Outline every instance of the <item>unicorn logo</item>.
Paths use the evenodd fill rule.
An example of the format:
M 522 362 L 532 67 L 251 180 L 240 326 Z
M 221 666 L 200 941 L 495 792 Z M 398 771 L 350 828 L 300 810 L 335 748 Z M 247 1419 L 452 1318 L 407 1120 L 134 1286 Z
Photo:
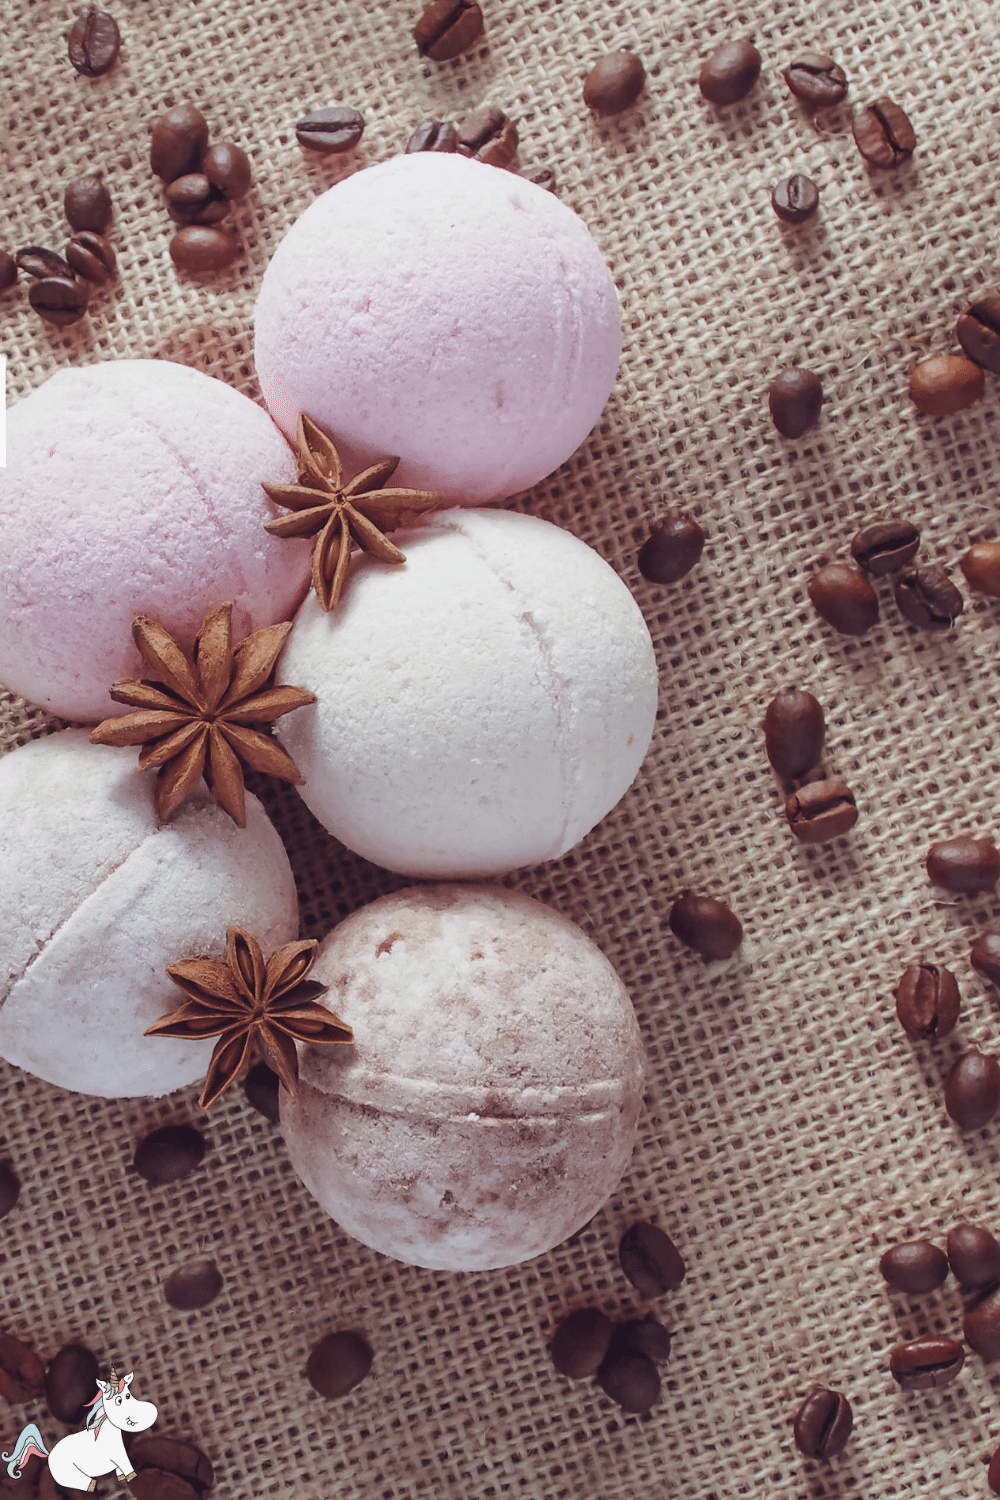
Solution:
M 35 1423 L 28 1423 L 19 1435 L 12 1452 L 0 1454 L 12 1479 L 21 1478 L 21 1467 L 32 1454 L 47 1458 L 49 1470 L 56 1483 L 77 1490 L 94 1491 L 96 1478 L 114 1472 L 120 1481 L 129 1482 L 136 1477 L 124 1448 L 122 1433 L 148 1430 L 157 1420 L 157 1409 L 154 1403 L 136 1400 L 128 1389 L 133 1379 L 134 1371 L 119 1379 L 113 1366 L 109 1383 L 97 1379 L 98 1393 L 88 1405 L 91 1409 L 84 1429 L 60 1439 L 49 1452 Z

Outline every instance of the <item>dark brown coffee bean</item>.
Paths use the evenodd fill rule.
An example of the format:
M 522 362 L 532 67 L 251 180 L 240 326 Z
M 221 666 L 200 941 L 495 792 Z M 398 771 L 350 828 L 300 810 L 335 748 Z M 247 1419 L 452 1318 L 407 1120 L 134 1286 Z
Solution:
M 956 336 L 966 355 L 978 365 L 996 374 L 1000 374 L 1000 294 L 991 293 L 970 306 L 960 318 L 956 328 Z
M 847 77 L 831 55 L 808 52 L 799 55 L 783 72 L 785 82 L 792 94 L 810 108 L 830 107 L 841 104 L 847 95 Z
M 943 1284 L 948 1275 L 948 1260 L 944 1252 L 928 1240 L 918 1240 L 889 1248 L 882 1256 L 879 1263 L 879 1271 L 885 1281 L 895 1289 L 911 1294 L 920 1294 L 935 1290 Z
M 670 1332 L 650 1315 L 641 1320 L 631 1320 L 615 1326 L 609 1347 L 609 1356 L 621 1353 L 639 1354 L 657 1364 L 666 1362 L 670 1354 L 672 1340 Z
M 595 1374 L 606 1356 L 612 1339 L 613 1327 L 609 1319 L 597 1309 L 582 1308 L 570 1313 L 556 1328 L 549 1348 L 554 1367 L 558 1372 L 571 1378 L 581 1378 Z
M 189 173 L 169 184 L 165 189 L 168 211 L 173 221 L 185 224 L 216 224 L 228 215 L 231 204 L 202 172 Z
M 638 1353 L 622 1352 L 608 1355 L 597 1373 L 597 1381 L 608 1396 L 627 1412 L 638 1414 L 648 1411 L 659 1398 L 661 1389 L 660 1377 L 653 1362 Z
M 930 416 L 950 416 L 969 407 L 981 398 L 985 389 L 985 378 L 982 368 L 963 356 L 955 355 L 936 355 L 918 364 L 911 373 L 909 384 L 909 395 L 920 412 Z
M 13 1209 L 17 1203 L 20 1191 L 20 1183 L 12 1168 L 6 1163 L 0 1163 L 0 1219 L 6 1217 Z
M 5 292 L 15 285 L 17 279 L 18 269 L 16 261 L 7 251 L 0 251 L 0 293 Z
M 851 543 L 851 554 L 861 571 L 872 576 L 884 576 L 900 570 L 913 559 L 920 545 L 920 531 L 913 523 L 899 518 L 889 518 L 867 523 L 856 533 Z
M 419 54 L 438 62 L 450 60 L 469 48 L 484 32 L 484 19 L 478 0 L 430 0 L 413 30 Z
M 103 233 L 112 218 L 112 200 L 108 190 L 99 177 L 88 176 L 69 183 L 64 193 L 64 212 L 73 230 L 84 230 Z
M 895 993 L 897 1018 L 908 1036 L 915 1040 L 938 1040 L 950 1034 L 957 1022 L 960 1006 L 960 994 L 955 976 L 946 968 L 928 964 L 911 964 L 903 971 Z
M 809 1391 L 796 1414 L 793 1426 L 793 1437 L 798 1450 L 808 1458 L 825 1459 L 838 1455 L 846 1445 L 853 1427 L 853 1414 L 849 1401 L 840 1393 L 821 1387 L 815 1387 Z
M 819 191 L 814 182 L 804 175 L 794 174 L 778 183 L 772 191 L 771 202 L 774 211 L 783 222 L 796 225 L 804 222 L 814 214 L 819 205 Z
M 86 313 L 89 297 L 88 282 L 70 277 L 46 277 L 34 281 L 29 288 L 29 303 L 44 320 L 58 326 L 67 326 L 78 321 Z
M 405 155 L 428 151 L 443 153 L 452 153 L 457 151 L 457 131 L 455 125 L 449 122 L 428 121 L 421 124 L 412 134 L 405 148 Z
M 1000 932 L 988 931 L 981 934 L 974 943 L 970 952 L 970 960 L 973 967 L 981 976 L 995 984 L 1000 985 Z
M 15 258 L 17 267 L 26 274 L 36 279 L 53 277 L 67 279 L 72 279 L 72 270 L 66 260 L 55 252 L 43 247 L 31 246 L 17 252 Z
M 305 1371 L 307 1380 L 320 1395 L 329 1398 L 337 1398 L 345 1395 L 362 1381 L 370 1371 L 373 1360 L 373 1352 L 367 1343 L 359 1334 L 345 1331 L 327 1334 L 312 1349 L 308 1357 Z
M 544 166 L 535 166 L 521 170 L 520 176 L 549 192 L 555 193 L 557 189 L 556 177 L 552 169 Z
M 802 776 L 820 761 L 825 734 L 825 719 L 821 705 L 813 695 L 797 688 L 788 688 L 778 693 L 768 705 L 763 722 L 766 754 L 771 766 L 780 777 L 792 779 Z
M 198 1500 L 199 1491 L 186 1479 L 172 1472 L 149 1466 L 140 1471 L 127 1487 L 132 1500 Z
M 818 377 L 813 372 L 797 368 L 783 370 L 769 386 L 769 409 L 771 417 L 780 434 L 787 438 L 797 438 L 815 424 L 819 417 L 823 398 L 822 385 Z
M 215 1477 L 213 1467 L 207 1456 L 193 1443 L 164 1434 L 140 1438 L 130 1447 L 129 1456 L 134 1470 L 139 1473 L 148 1468 L 153 1468 L 180 1476 L 199 1492 L 212 1487 Z
M 159 1128 L 146 1136 L 137 1146 L 133 1159 L 134 1168 L 148 1182 L 158 1187 L 182 1179 L 199 1166 L 205 1154 L 206 1144 L 204 1136 L 190 1125 L 173 1125 Z
M 199 167 L 208 142 L 208 124 L 201 112 L 193 105 L 185 104 L 172 107 L 157 122 L 151 134 L 150 163 L 153 173 L 168 183 Z
M 639 551 L 637 560 L 640 573 L 648 581 L 660 584 L 672 584 L 684 577 L 699 562 L 706 538 L 701 528 L 689 515 L 670 511 L 657 522 Z
M 1000 1357 L 1000 1287 L 996 1287 L 986 1293 L 975 1303 L 967 1309 L 963 1321 L 963 1335 L 971 1348 L 985 1360 L 991 1361 Z
M 49 1412 L 56 1420 L 73 1425 L 80 1424 L 85 1414 L 82 1408 L 97 1394 L 98 1363 L 93 1353 L 83 1345 L 69 1344 L 59 1350 L 49 1365 L 45 1378 L 45 1399 Z
M 210 147 L 203 156 L 200 170 L 224 198 L 230 201 L 237 201 L 246 196 L 252 184 L 252 170 L 248 155 L 240 148 L 232 144 L 222 143 Z
M 585 78 L 583 89 L 584 103 L 598 116 L 614 116 L 633 106 L 644 89 L 646 78 L 644 66 L 638 57 L 626 51 L 615 51 L 600 58 Z
M 188 1311 L 199 1309 L 208 1305 L 222 1291 L 223 1277 L 215 1263 L 207 1258 L 189 1262 L 175 1269 L 164 1282 L 164 1296 L 169 1305 L 177 1310 Z
M 909 119 L 899 106 L 887 98 L 881 98 L 855 110 L 852 123 L 854 139 L 860 153 L 871 165 L 883 168 L 895 167 L 909 159 L 915 149 L 916 137 Z
M 20 1404 L 37 1398 L 42 1393 L 45 1383 L 45 1371 L 40 1359 L 32 1349 L 9 1334 L 0 1334 L 0 1395 L 12 1404 Z
M 947 1238 L 947 1256 L 952 1271 L 961 1286 L 968 1289 L 981 1289 L 1000 1282 L 1000 1244 L 988 1230 L 968 1224 L 959 1224 L 950 1231 Z
M 319 108 L 297 121 L 295 128 L 296 138 L 301 147 L 323 154 L 341 154 L 354 148 L 358 144 L 366 125 L 361 114 L 353 108 L 337 106 Z
M 278 1124 L 280 1120 L 279 1095 L 279 1076 L 266 1064 L 262 1062 L 253 1065 L 242 1085 L 248 1102 L 255 1110 L 273 1123 Z
M 718 105 L 731 104 L 744 98 L 753 88 L 760 74 L 762 63 L 761 55 L 748 39 L 726 42 L 715 50 L 703 64 L 699 76 L 699 88 L 702 95 L 708 102 Z
M 67 245 L 66 258 L 74 273 L 97 284 L 101 284 L 115 277 L 116 262 L 113 247 L 104 237 L 93 231 L 84 230 L 77 233 Z
M 216 194 L 200 206 L 185 206 L 167 201 L 166 206 L 169 217 L 173 222 L 182 226 L 192 225 L 201 226 L 209 226 L 218 224 L 228 216 L 232 206 L 230 201 Z
M 984 593 L 991 597 L 1000 598 L 1000 541 L 989 541 L 975 544 L 960 558 L 960 566 L 968 584 L 973 591 Z
M 717 899 L 695 895 L 686 889 L 673 903 L 669 917 L 670 929 L 680 941 L 709 960 L 728 959 L 739 948 L 743 938 L 742 925 L 732 911 Z
M 231 265 L 238 255 L 239 247 L 235 239 L 225 231 L 211 226 L 187 225 L 178 230 L 170 241 L 169 252 L 172 260 L 179 270 L 195 273 L 220 271 Z
M 894 595 L 900 611 L 910 623 L 920 628 L 935 631 L 946 631 L 952 627 L 955 620 L 964 610 L 964 601 L 960 592 L 951 582 L 943 568 L 935 566 L 919 568 L 911 564 L 898 574 L 894 584 Z
M 457 148 L 459 153 L 499 168 L 509 168 L 514 161 L 518 144 L 518 133 L 515 126 L 501 110 L 494 106 L 482 105 L 463 119 L 457 127 Z
M 944 1100 L 947 1113 L 961 1130 L 977 1130 L 983 1128 L 994 1116 L 1000 1106 L 1000 1064 L 995 1056 L 982 1054 L 975 1048 L 962 1056 L 954 1065 L 945 1084 Z
M 836 777 L 805 784 L 787 799 L 785 811 L 790 828 L 800 842 L 812 844 L 827 842 L 842 836 L 856 824 L 858 813 L 853 794 L 844 782 Z
M 950 892 L 962 894 L 992 891 L 1000 877 L 1000 854 L 990 837 L 978 839 L 963 835 L 931 844 L 926 859 L 926 869 L 931 883 Z
M 654 1224 L 641 1222 L 632 1226 L 621 1239 L 619 1246 L 619 1258 L 622 1270 L 630 1282 L 647 1298 L 659 1297 L 679 1287 L 685 1275 L 685 1266 L 682 1258 L 670 1238 Z
M 808 593 L 814 608 L 823 619 L 841 633 L 857 636 L 863 634 L 877 622 L 879 617 L 878 599 L 872 586 L 860 572 L 846 564 L 832 563 L 822 568 L 809 579 Z
M 903 1390 L 923 1390 L 940 1388 L 955 1378 L 964 1365 L 964 1350 L 961 1344 L 952 1339 L 927 1335 L 895 1346 L 890 1351 L 890 1373 Z
M 118 25 L 112 15 L 100 11 L 92 11 L 77 18 L 68 35 L 67 39 L 69 60 L 76 71 L 85 77 L 95 77 L 107 73 L 113 66 L 119 54 L 121 41 Z

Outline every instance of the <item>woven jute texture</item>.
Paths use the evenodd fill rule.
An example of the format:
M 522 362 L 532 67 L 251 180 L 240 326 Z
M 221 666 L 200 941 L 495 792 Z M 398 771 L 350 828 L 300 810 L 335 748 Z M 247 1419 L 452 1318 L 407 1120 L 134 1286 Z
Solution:
M 924 634 L 902 619 L 884 582 L 880 623 L 859 640 L 837 635 L 811 611 L 805 582 L 818 563 L 843 557 L 861 519 L 898 513 L 922 527 L 922 558 L 952 570 L 969 543 L 998 535 L 997 385 L 959 417 L 922 418 L 906 395 L 917 359 L 951 349 L 957 313 L 997 282 L 998 16 L 994 0 L 640 0 L 488 0 L 486 38 L 464 57 L 436 66 L 417 57 L 411 0 L 108 0 L 125 39 L 119 64 L 102 79 L 78 77 L 65 56 L 74 7 L 63 0 L 1 0 L 4 246 L 64 245 L 63 188 L 96 168 L 112 188 L 120 279 L 78 327 L 53 332 L 30 311 L 23 282 L 0 302 L 9 404 L 65 366 L 121 357 L 161 357 L 196 366 L 256 398 L 250 316 L 261 275 L 282 235 L 320 190 L 400 150 L 417 123 L 496 102 L 518 122 L 522 166 L 548 165 L 595 237 L 619 287 L 625 344 L 617 384 L 597 429 L 557 474 L 508 503 L 568 528 L 598 550 L 635 592 L 655 642 L 662 690 L 654 739 L 637 781 L 611 814 L 562 861 L 506 878 L 579 923 L 611 959 L 632 995 L 649 1055 L 648 1094 L 632 1165 L 612 1201 L 566 1245 L 510 1271 L 460 1275 L 411 1269 L 356 1244 L 320 1211 L 292 1171 L 279 1134 L 234 1090 L 204 1118 L 194 1088 L 162 1100 L 105 1101 L 53 1088 L 3 1063 L 0 1149 L 23 1183 L 0 1240 L 0 1324 L 49 1358 L 68 1340 L 84 1341 L 159 1405 L 158 1429 L 193 1438 L 215 1462 L 218 1496 L 358 1500 L 686 1497 L 976 1497 L 987 1493 L 984 1461 L 1000 1441 L 1000 1372 L 971 1353 L 958 1379 L 939 1391 L 900 1393 L 887 1371 L 890 1345 L 925 1331 L 962 1337 L 963 1298 L 954 1281 L 919 1299 L 889 1291 L 876 1268 L 886 1246 L 968 1221 L 1000 1231 L 1000 1124 L 963 1135 L 943 1111 L 943 1079 L 963 1050 L 1000 1048 L 999 995 L 968 964 L 971 938 L 1000 917 L 996 898 L 936 896 L 923 870 L 930 839 L 998 831 L 1000 604 L 972 594 L 953 631 Z M 148 165 L 148 133 L 163 108 L 188 99 L 252 158 L 256 186 L 234 213 L 243 253 L 229 273 L 180 277 L 166 254 L 172 228 Z M 861 816 L 850 836 L 807 849 L 790 836 L 760 730 L 765 704 L 791 682 L 817 694 L 829 724 L 824 765 L 854 788 Z M 660 1401 L 644 1416 L 625 1415 L 591 1379 L 573 1382 L 555 1373 L 546 1347 L 561 1316 L 589 1304 L 618 1319 L 653 1311 L 675 1334 Z M 406 883 L 355 858 L 319 829 L 292 788 L 259 785 L 297 872 L 303 935 L 321 936 L 353 909 Z M 940 1044 L 911 1044 L 895 1020 L 892 989 L 903 966 L 920 957 L 953 968 L 963 995 L 958 1029 Z M 709 537 L 700 566 L 670 589 L 643 582 L 635 557 L 652 521 L 670 505 L 691 511 Z M 672 938 L 666 916 L 683 887 L 724 899 L 746 928 L 741 953 L 709 965 Z M 652 1220 L 674 1237 L 688 1268 L 679 1291 L 647 1303 L 619 1270 L 618 1239 L 637 1220 Z M 852 144 L 850 102 L 898 100 L 918 133 L 913 161 L 893 172 L 870 172 Z M 792 1444 L 791 1417 L 815 1381 L 849 1395 L 856 1431 L 841 1458 L 811 1463 Z M 131 1167 L 136 1141 L 157 1124 L 200 1123 L 210 1147 L 201 1169 L 173 1187 L 151 1188 Z M 314 1394 L 302 1372 L 314 1340 L 341 1327 L 364 1333 L 376 1356 L 370 1377 L 339 1402 Z M 742 104 L 712 109 L 697 92 L 699 61 L 727 37 L 752 35 L 765 59 L 760 83 Z M 582 104 L 581 79 L 600 53 L 624 47 L 644 58 L 649 82 L 636 108 L 596 123 Z M 826 399 L 819 424 L 797 443 L 779 438 L 767 414 L 767 385 L 778 369 L 800 363 L 821 375 Z M 832 51 L 851 78 L 849 105 L 810 117 L 785 89 L 780 70 L 803 47 Z M 367 127 L 353 156 L 312 159 L 295 144 L 295 118 L 330 102 L 360 107 Z M 202 1312 L 172 1312 L 161 1289 L 169 1270 L 194 1255 L 217 1260 L 224 1292 Z M 768 204 L 771 186 L 798 170 L 821 187 L 820 213 L 800 229 L 782 227 Z M 0 697 L 5 750 L 60 726 L 10 694 Z M 40 1402 L 2 1408 L 5 1442 L 34 1419 L 50 1440 L 64 1432 Z

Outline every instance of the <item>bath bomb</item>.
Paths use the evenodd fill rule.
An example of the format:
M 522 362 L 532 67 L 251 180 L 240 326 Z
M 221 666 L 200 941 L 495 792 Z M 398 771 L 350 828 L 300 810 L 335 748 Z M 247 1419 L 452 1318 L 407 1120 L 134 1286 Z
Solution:
M 344 179 L 314 201 L 286 234 L 265 272 L 255 310 L 255 358 L 263 396 L 276 422 L 291 439 L 301 410 L 331 434 L 352 474 L 386 455 L 402 459 L 392 485 L 442 492 L 453 504 L 480 504 L 530 487 L 570 457 L 599 418 L 615 380 L 622 340 L 616 287 L 584 222 L 549 192 L 515 174 L 452 154 L 425 152 L 396 157 Z
M 547 1251 L 585 1224 L 615 1190 L 631 1157 L 642 1100 L 645 1057 L 631 1001 L 608 959 L 574 924 L 528 896 L 495 887 L 443 885 L 404 889 L 351 915 L 322 942 L 312 976 L 330 985 L 324 1003 L 354 1029 L 352 1047 L 300 1048 L 300 1083 L 294 1097 L 280 1093 L 281 1127 L 293 1166 L 317 1201 L 348 1233 L 373 1248 L 412 1265 L 449 1270 L 483 1270 L 515 1264 Z
M 113 681 L 141 677 L 143 664 L 131 638 L 132 619 L 139 612 L 156 618 L 172 633 L 192 640 L 205 613 L 231 599 L 235 638 L 292 616 L 308 581 L 310 542 L 273 539 L 262 526 L 280 512 L 261 489 L 261 481 L 295 482 L 296 466 L 290 447 L 262 408 L 220 381 L 184 366 L 156 360 L 124 360 L 62 370 L 7 412 L 7 468 L 0 468 L 0 682 L 57 715 L 92 722 L 127 711 L 107 696 Z
M 299 790 L 317 819 L 347 847 L 390 870 L 426 878 L 477 878 L 561 857 L 619 801 L 635 777 L 651 738 L 656 711 L 657 669 L 647 626 L 629 590 L 596 552 L 559 526 L 515 512 L 454 510 L 434 515 L 425 526 L 395 533 L 407 562 L 394 566 L 356 555 L 341 605 L 326 615 L 312 594 L 304 602 L 277 667 L 278 680 L 313 690 L 318 701 L 280 722 L 276 731 L 307 780 Z
M 237 924 L 257 935 L 266 953 L 298 935 L 295 884 L 283 844 L 256 798 L 247 795 L 247 827 L 242 831 L 201 788 L 158 828 L 153 807 L 151 774 L 136 773 L 136 751 L 91 745 L 85 730 L 68 730 L 22 746 L 0 760 L 0 1056 L 62 1088 L 107 1097 L 165 1094 L 205 1076 L 214 1042 L 142 1036 L 145 1027 L 184 1002 L 184 993 L 165 975 L 167 964 L 197 955 L 224 958 L 227 926 Z

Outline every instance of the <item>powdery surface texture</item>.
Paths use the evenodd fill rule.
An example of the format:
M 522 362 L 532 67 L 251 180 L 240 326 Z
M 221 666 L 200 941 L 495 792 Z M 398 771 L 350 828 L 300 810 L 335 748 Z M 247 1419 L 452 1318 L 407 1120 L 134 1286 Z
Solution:
M 255 311 L 255 360 L 263 394 L 274 419 L 290 437 L 303 410 L 334 436 L 353 470 L 390 453 L 402 459 L 391 484 L 443 492 L 454 503 L 484 503 L 529 487 L 570 457 L 597 421 L 614 384 L 622 342 L 617 297 L 609 271 L 583 220 L 550 193 L 512 173 L 450 154 L 421 153 L 393 158 L 339 183 L 313 203 L 285 236 L 264 275 Z
M 0 468 L 0 680 L 30 700 L 66 718 L 94 721 L 125 711 L 107 696 L 113 681 L 144 675 L 131 635 L 132 619 L 140 612 L 156 618 L 170 631 L 192 639 L 207 611 L 231 599 L 235 637 L 290 616 L 301 597 L 309 567 L 309 542 L 271 538 L 262 525 L 279 512 L 263 492 L 260 481 L 295 482 L 295 459 L 279 431 L 259 407 L 229 386 L 187 367 L 160 360 L 120 360 L 60 371 L 8 413 L 7 468 Z
M 398 891 L 353 914 L 323 941 L 313 973 L 330 986 L 324 1002 L 355 1030 L 353 1047 L 302 1049 L 300 1087 L 294 1099 L 282 1093 L 281 1125 L 292 1161 L 310 1191 L 343 1228 L 367 1245 L 412 1265 L 453 1270 L 480 1270 L 516 1264 L 550 1249 L 584 1224 L 615 1189 L 630 1159 L 642 1100 L 644 1053 L 631 1001 L 609 961 L 576 926 L 532 898 L 487 886 L 435 885 Z
M 657 699 L 657 671 L 647 628 L 632 594 L 597 553 L 559 526 L 517 513 L 455 510 L 434 516 L 423 528 L 395 534 L 407 563 L 387 566 L 356 555 L 339 609 L 326 615 L 311 594 L 302 606 L 278 666 L 278 680 L 312 689 L 319 701 L 278 723 L 278 734 L 307 779 L 301 795 L 320 822 L 348 847 L 391 870 L 420 877 L 480 877 L 559 857 L 576 844 L 618 801 L 637 774 L 652 735 Z
M 187 800 L 168 823 L 158 828 L 152 802 L 153 775 L 136 773 L 135 752 L 91 745 L 84 730 L 70 730 L 26 745 L 0 762 L 0 1056 L 61 1087 L 107 1098 L 165 1094 L 205 1076 L 213 1043 L 143 1036 L 144 1028 L 185 1000 L 165 972 L 168 963 L 199 955 L 223 958 L 227 926 L 236 923 L 257 935 L 266 951 L 297 936 L 297 904 L 293 876 L 281 841 L 256 798 L 247 798 L 247 828 L 241 831 L 205 792 Z

